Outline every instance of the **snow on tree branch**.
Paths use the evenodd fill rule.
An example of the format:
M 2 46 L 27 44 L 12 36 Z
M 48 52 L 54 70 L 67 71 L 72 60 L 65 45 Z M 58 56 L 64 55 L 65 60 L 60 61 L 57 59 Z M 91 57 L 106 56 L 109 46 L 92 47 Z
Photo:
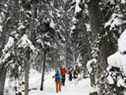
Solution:
M 82 10 L 79 6 L 80 0 L 76 0 L 76 2 L 75 13 L 76 13 Z
M 122 14 L 118 14 L 114 13 L 111 17 L 109 21 L 105 23 L 105 27 L 104 25 L 105 28 L 110 26 L 110 30 L 114 29 L 116 26 L 119 26 L 125 23 L 126 23 L 126 21 L 121 19 L 123 16 Z
M 118 45 L 120 53 L 121 52 L 126 52 L 126 30 L 125 28 L 124 32 L 123 32 L 118 40 Z
M 121 3 L 124 4 L 126 3 L 126 0 L 121 0 Z
M 4 62 L 10 57 L 11 53 L 12 52 L 8 52 L 4 54 L 3 54 L 0 59 L 0 64 L 6 63 Z
M 30 49 L 34 51 L 35 49 L 34 45 L 32 43 L 29 39 L 27 35 L 25 33 L 18 42 L 18 44 L 17 42 L 18 47 L 27 48 L 25 47 L 30 47 Z
M 3 53 L 7 52 L 14 44 L 14 38 L 13 37 L 9 37 L 8 41 L 3 50 Z

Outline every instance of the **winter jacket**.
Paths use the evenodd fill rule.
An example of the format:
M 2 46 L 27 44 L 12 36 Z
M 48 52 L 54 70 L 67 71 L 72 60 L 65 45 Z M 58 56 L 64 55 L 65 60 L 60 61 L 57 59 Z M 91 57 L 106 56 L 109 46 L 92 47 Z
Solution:
M 61 68 L 60 71 L 62 76 L 65 76 L 67 72 L 66 68 Z

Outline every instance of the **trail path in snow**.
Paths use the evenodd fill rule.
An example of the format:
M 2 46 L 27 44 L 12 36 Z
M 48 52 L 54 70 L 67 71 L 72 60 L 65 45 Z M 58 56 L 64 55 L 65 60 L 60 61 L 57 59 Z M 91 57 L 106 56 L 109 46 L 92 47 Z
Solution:
M 90 85 L 89 78 L 85 79 L 82 79 L 77 82 L 75 80 L 71 82 L 67 80 L 66 79 L 66 84 L 63 88 L 62 86 L 62 90 L 61 93 L 56 94 L 55 89 L 55 82 L 53 78 L 52 77 L 53 73 L 51 74 L 50 74 L 47 76 L 46 76 L 44 84 L 45 86 L 44 87 L 44 91 L 40 91 L 38 87 L 40 86 L 37 86 L 37 89 L 39 90 L 35 90 L 31 91 L 29 95 L 89 95 L 89 93 L 91 90 L 95 90 L 90 87 Z M 35 82 L 34 85 L 37 85 L 37 83 L 41 84 L 40 83 L 39 81 L 41 80 L 38 80 L 36 84 Z
M 67 83 L 63 88 L 62 86 L 62 90 L 61 93 L 57 94 L 56 94 L 55 89 L 55 83 L 53 83 L 53 84 L 49 86 L 49 84 L 45 84 L 46 86 L 43 92 L 39 91 L 40 90 L 36 91 L 38 90 L 34 91 L 31 91 L 30 94 L 31 95 L 89 95 L 89 93 L 91 89 L 89 85 L 89 79 L 82 79 L 84 80 L 80 80 L 76 85 L 75 81 L 71 82 L 66 81 L 68 82 Z
M 68 81 L 68 79 L 66 79 L 66 84 L 63 88 L 62 86 L 62 90 L 61 93 L 57 94 L 56 94 L 55 87 L 55 82 L 53 78 L 51 77 L 56 73 L 53 71 L 49 73 L 46 73 L 45 77 L 44 86 L 44 91 L 40 91 L 39 88 L 40 90 L 41 77 L 41 73 L 38 72 L 32 69 L 30 72 L 29 78 L 30 76 L 29 85 L 30 89 L 32 89 L 29 93 L 29 95 L 90 95 L 89 94 L 90 91 L 92 91 L 96 90 L 90 87 L 90 82 L 89 78 L 84 79 L 82 78 L 78 81 L 73 80 L 72 82 Z M 6 89 L 10 90 L 9 91 L 9 94 L 6 95 L 14 95 L 15 92 L 14 91 L 12 88 L 10 88 L 9 84 L 13 86 L 14 86 L 15 81 L 14 83 L 14 81 L 10 82 L 11 81 L 6 80 Z

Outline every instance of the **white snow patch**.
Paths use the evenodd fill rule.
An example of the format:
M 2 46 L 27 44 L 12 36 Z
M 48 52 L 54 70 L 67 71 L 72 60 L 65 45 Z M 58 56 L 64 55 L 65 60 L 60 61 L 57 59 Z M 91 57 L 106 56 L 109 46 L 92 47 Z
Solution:
M 3 28 L 0 24 L 0 32 L 2 32 L 2 28 Z
M 119 87 L 123 86 L 121 87 L 126 87 L 125 81 L 122 77 L 118 77 L 117 86 Z
M 10 36 L 7 43 L 4 48 L 3 51 L 4 52 L 8 51 L 8 49 L 10 49 L 14 44 L 14 38 Z
M 118 40 L 118 43 L 119 51 L 122 52 L 126 51 L 126 30 L 123 31 L 125 32 L 123 32 Z
M 75 25 L 74 24 L 71 28 L 71 30 L 74 30 L 75 29 Z
M 0 15 L 0 23 L 2 23 L 2 17 Z
M 126 0 L 121 0 L 121 3 L 124 4 L 126 3 Z
M 116 27 L 114 26 L 118 26 L 124 23 L 126 23 L 126 21 L 121 19 L 123 16 L 122 14 L 118 14 L 114 13 L 111 17 L 109 21 L 105 23 L 104 27 L 110 26 L 110 30 L 112 30 L 112 29 Z
M 25 33 L 21 38 L 18 43 L 18 47 L 22 47 L 25 48 L 29 46 L 30 48 L 30 50 L 31 48 L 34 52 L 35 48 L 30 40 L 29 40 L 27 35 Z
M 50 25 L 50 27 L 55 28 L 55 22 L 54 24 L 53 20 L 51 20 Z
M 75 13 L 82 11 L 81 10 L 81 8 L 79 6 L 80 0 L 76 0 L 76 2 Z
M 88 61 L 86 67 L 87 65 L 88 72 L 91 73 L 92 69 L 91 64 L 94 64 L 98 61 L 94 58 Z
M 114 84 L 114 81 L 112 77 L 111 74 L 108 75 L 107 79 L 109 84 Z M 109 72 L 110 73 L 110 72 Z
M 120 54 L 121 53 L 117 52 L 113 54 L 107 58 L 107 63 L 108 61 L 109 66 L 120 67 L 121 67 L 121 63 L 119 59 L 120 58 Z
M 112 66 L 120 68 L 120 70 L 126 74 L 126 55 L 122 55 L 118 50 L 117 52 L 110 56 L 109 56 L 107 60 L 109 65 L 108 68 L 108 69 L 112 67 Z
M 86 26 L 87 31 L 91 31 L 91 27 L 90 24 L 85 24 Z
M 20 30 L 26 27 L 22 24 L 18 27 L 18 30 Z
M 4 54 L 3 55 L 0 59 L 0 63 L 4 63 L 9 56 L 10 56 L 10 52 Z

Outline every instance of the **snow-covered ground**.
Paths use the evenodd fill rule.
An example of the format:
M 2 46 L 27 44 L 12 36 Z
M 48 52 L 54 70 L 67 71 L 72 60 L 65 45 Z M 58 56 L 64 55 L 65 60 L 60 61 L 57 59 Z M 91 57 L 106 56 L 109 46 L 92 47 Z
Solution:
M 75 87 L 75 84 L 73 83 L 68 83 L 68 81 L 65 87 L 62 87 L 62 92 L 57 95 L 89 95 L 90 89 L 88 82 L 89 84 L 89 80 L 87 79 L 85 80 L 81 80 Z M 53 81 L 51 86 L 50 84 L 50 86 L 46 84 L 47 88 L 46 86 L 45 91 L 42 92 L 38 90 L 39 91 L 32 91 L 31 90 L 30 95 L 56 95 L 55 88 L 55 84 Z
M 39 88 L 40 90 L 41 77 L 41 73 L 38 72 L 32 69 L 30 72 L 30 82 L 29 80 L 30 85 L 30 89 L 32 89 L 29 93 L 29 95 L 57 95 L 55 89 L 55 82 L 53 78 L 51 77 L 54 75 L 54 71 L 49 72 L 51 73 L 46 73 L 44 85 L 44 91 L 40 91 Z M 89 95 L 89 93 L 91 90 L 95 90 L 95 89 L 90 87 L 90 85 L 89 78 L 85 79 L 80 79 L 79 81 L 75 81 L 75 80 L 71 82 L 67 80 L 66 81 L 66 85 L 63 87 L 62 88 L 61 94 L 60 92 L 58 95 Z M 6 82 L 6 88 L 8 88 L 8 79 Z M 8 94 L 10 95 L 14 95 L 15 94 Z M 8 91 L 10 92 L 12 93 L 12 91 Z M 13 84 L 15 83 L 10 83 Z M 10 87 L 9 88 L 10 90 Z
M 67 80 L 66 81 L 66 85 L 63 87 L 62 88 L 61 94 L 60 92 L 58 95 L 89 95 L 90 89 L 91 89 L 89 85 L 90 83 L 89 84 L 89 79 L 87 78 L 88 79 L 83 79 L 77 82 L 75 80 L 71 82 Z M 44 87 L 44 91 L 42 93 L 39 89 L 40 85 L 40 80 L 38 80 L 38 84 L 39 83 L 37 87 L 39 87 L 37 89 L 39 90 L 32 90 L 30 93 L 30 95 L 56 95 L 55 88 L 55 82 L 53 78 L 52 77 L 54 74 L 54 72 L 49 73 L 45 78 L 45 80 L 44 85 L 45 83 Z

